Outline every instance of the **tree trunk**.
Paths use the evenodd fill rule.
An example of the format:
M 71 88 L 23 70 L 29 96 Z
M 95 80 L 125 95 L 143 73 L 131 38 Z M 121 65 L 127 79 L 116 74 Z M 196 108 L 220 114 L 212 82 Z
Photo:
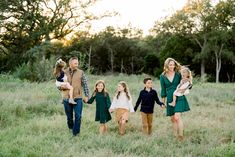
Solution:
M 230 82 L 230 76 L 228 72 L 226 73 L 227 75 L 228 81 L 230 84 L 231 80 Z
M 205 66 L 205 59 L 201 59 L 201 81 L 204 82 L 206 81 Z
M 223 43 L 218 51 L 218 49 L 216 49 L 214 50 L 216 59 L 216 83 L 219 83 L 219 75 L 221 68 L 221 56 L 223 48 Z
M 121 61 L 121 72 L 122 74 L 124 69 L 123 62 L 123 58 Z
M 219 83 L 219 75 L 221 67 L 221 58 L 216 58 L 216 83 Z
M 91 57 L 92 49 L 92 45 L 90 45 L 88 56 L 88 74 L 92 73 L 91 72 Z
M 133 55 L 132 58 L 131 67 L 132 75 L 134 72 L 134 66 L 133 59 Z
M 198 45 L 200 46 L 201 50 L 200 55 L 201 53 L 201 81 L 204 82 L 206 81 L 205 65 L 205 60 L 203 56 L 204 56 L 204 53 L 206 53 L 207 40 L 205 35 L 204 34 L 203 41 L 203 46 L 197 38 L 194 38 Z
M 110 56 L 111 68 L 111 72 L 113 75 L 114 66 L 114 62 L 113 51 L 114 50 L 110 49 L 111 57 Z

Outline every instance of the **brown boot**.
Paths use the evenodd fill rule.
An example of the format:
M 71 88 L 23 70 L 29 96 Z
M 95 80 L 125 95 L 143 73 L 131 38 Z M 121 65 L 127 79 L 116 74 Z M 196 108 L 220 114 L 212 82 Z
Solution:
M 182 142 L 184 139 L 185 138 L 181 135 L 180 135 L 177 137 L 178 141 Z

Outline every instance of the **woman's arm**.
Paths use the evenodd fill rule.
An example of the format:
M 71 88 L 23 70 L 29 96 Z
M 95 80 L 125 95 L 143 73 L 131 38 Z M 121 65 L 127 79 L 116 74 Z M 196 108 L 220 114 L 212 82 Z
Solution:
M 160 75 L 160 79 L 161 91 L 161 97 L 163 98 L 167 96 L 166 91 L 165 83 L 164 80 L 164 76 L 162 75 Z

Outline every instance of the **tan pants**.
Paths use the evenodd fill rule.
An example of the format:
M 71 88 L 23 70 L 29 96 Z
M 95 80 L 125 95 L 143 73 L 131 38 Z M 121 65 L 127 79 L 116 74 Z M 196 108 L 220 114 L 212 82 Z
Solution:
M 150 135 L 152 132 L 152 125 L 153 117 L 153 113 L 147 113 L 141 112 L 142 122 L 143 128 L 142 128 L 144 133 Z
M 125 125 L 128 120 L 129 111 L 126 109 L 121 108 L 117 108 L 115 111 L 116 115 L 116 121 L 118 122 L 119 126 L 119 133 L 120 135 L 124 135 L 125 133 Z

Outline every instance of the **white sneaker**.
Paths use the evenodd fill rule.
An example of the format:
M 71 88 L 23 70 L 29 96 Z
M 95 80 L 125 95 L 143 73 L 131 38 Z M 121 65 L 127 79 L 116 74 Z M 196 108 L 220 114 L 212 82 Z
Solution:
M 173 106 L 174 108 L 175 104 L 174 106 L 172 102 L 168 104 L 170 105 L 168 106 Z
M 69 103 L 71 104 L 75 104 L 73 105 L 77 104 L 73 99 L 69 99 Z

